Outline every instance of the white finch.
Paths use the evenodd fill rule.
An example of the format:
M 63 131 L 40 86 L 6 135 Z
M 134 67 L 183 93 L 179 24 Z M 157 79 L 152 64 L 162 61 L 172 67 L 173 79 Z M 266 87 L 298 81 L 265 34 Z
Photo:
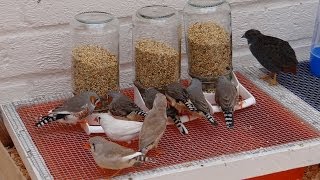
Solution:
M 138 137 L 143 124 L 143 122 L 122 120 L 114 118 L 113 116 L 107 113 L 100 113 L 96 115 L 95 121 L 96 121 L 100 124 L 103 129 L 105 133 L 111 140 L 116 141 L 121 141 L 130 142 L 130 141 L 135 139 Z

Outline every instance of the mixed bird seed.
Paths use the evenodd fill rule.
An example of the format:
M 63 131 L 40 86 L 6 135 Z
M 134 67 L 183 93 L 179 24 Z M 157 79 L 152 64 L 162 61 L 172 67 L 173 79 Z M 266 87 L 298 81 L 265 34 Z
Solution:
M 135 75 L 136 80 L 140 82 L 144 87 L 150 87 L 161 88 L 173 82 L 179 81 L 180 75 L 180 52 L 179 52 L 165 43 L 149 39 L 143 39 L 136 42 L 135 48 Z
M 96 92 L 100 96 L 105 96 L 109 90 L 119 90 L 119 64 L 117 58 L 117 56 L 111 53 L 107 50 L 101 47 L 94 45 L 83 45 L 77 47 L 73 49 L 72 53 L 73 59 L 72 66 L 74 93 L 78 94 L 81 92 L 90 90 Z
M 191 77 L 195 77 L 199 79 L 204 82 L 210 82 L 215 80 L 219 76 L 228 74 L 230 70 L 232 65 L 231 46 L 231 37 L 229 33 L 222 27 L 212 22 L 198 22 L 191 25 L 188 29 L 188 33 L 187 37 L 188 45 L 189 67 L 189 73 Z

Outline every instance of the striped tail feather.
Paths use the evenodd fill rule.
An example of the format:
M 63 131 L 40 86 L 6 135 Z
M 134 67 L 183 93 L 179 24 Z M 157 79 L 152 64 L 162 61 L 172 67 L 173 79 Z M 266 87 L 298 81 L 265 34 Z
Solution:
M 225 121 L 228 128 L 233 128 L 234 124 L 233 116 L 233 112 L 224 112 Z
M 44 116 L 40 118 L 40 119 L 36 124 L 37 127 L 40 127 L 44 126 L 44 125 L 49 123 L 50 122 L 58 120 L 53 116 L 51 115 L 47 115 L 49 116 Z
M 137 156 L 133 159 L 137 162 L 134 163 L 134 166 L 138 167 L 141 166 L 142 163 L 145 162 L 154 162 L 156 161 L 152 158 L 148 157 L 144 155 L 140 155 L 138 156 Z
M 188 134 L 188 130 L 187 129 L 180 119 L 181 118 L 179 118 L 176 116 L 172 117 L 170 118 L 172 118 L 174 123 L 180 132 L 180 133 L 184 135 Z
M 135 115 L 136 114 L 144 117 L 148 114 L 146 113 L 145 112 L 141 110 L 136 110 L 138 111 L 134 111 Z
M 217 126 L 218 124 L 216 120 L 214 118 L 210 113 L 210 112 L 206 113 L 205 112 L 205 117 L 212 125 Z
M 135 156 L 137 157 L 133 158 L 139 162 L 152 162 L 156 161 L 152 158 L 148 157 L 144 155 L 138 155 L 140 156 Z
M 197 109 L 191 101 L 189 98 L 184 104 L 187 106 L 190 111 L 197 111 Z

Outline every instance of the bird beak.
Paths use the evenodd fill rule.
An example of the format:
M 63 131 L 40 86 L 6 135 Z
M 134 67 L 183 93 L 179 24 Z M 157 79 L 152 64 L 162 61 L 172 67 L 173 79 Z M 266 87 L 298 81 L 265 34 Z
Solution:
M 240 38 L 245 38 L 245 35 L 244 35 Z
M 88 143 L 86 143 L 83 145 L 84 149 L 90 150 L 91 148 L 90 144 Z
M 97 108 L 101 108 L 102 107 L 102 103 L 101 100 L 97 102 L 96 106 Z

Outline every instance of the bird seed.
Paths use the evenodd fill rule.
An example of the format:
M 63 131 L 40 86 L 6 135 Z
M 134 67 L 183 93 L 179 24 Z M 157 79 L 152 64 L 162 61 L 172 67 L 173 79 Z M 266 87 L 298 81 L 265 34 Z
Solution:
M 213 82 L 218 76 L 228 74 L 232 66 L 231 41 L 230 34 L 225 29 L 218 25 L 212 22 L 198 22 L 191 25 L 188 29 L 188 33 L 187 37 L 188 41 L 189 70 L 190 76 L 198 78 L 204 82 Z
M 73 58 L 72 59 L 73 68 L 72 66 L 73 79 L 74 93 L 78 94 L 84 91 L 92 91 L 96 92 L 100 96 L 106 96 L 107 92 L 111 90 L 119 90 L 119 64 L 117 58 L 117 56 L 111 53 L 107 50 L 101 47 L 94 45 L 83 45 L 77 47 L 73 49 L 72 54 Z
M 142 39 L 137 42 L 135 46 L 135 76 L 136 80 L 140 82 L 144 87 L 149 87 L 162 88 L 173 82 L 179 81 L 180 75 L 180 52 L 179 52 L 165 43 L 149 39 Z

